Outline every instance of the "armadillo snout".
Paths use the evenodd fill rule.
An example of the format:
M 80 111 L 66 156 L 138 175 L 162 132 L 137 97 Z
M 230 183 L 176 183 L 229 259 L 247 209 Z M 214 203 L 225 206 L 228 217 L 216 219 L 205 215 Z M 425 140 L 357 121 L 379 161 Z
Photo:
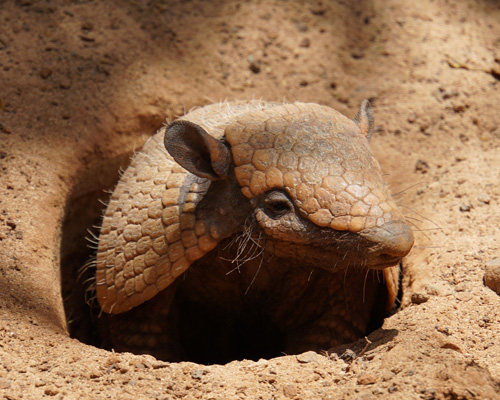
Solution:
M 368 266 L 375 269 L 381 269 L 396 264 L 405 256 L 409 253 L 413 245 L 414 241 L 413 233 L 409 225 L 405 221 L 399 220 L 388 222 L 379 227 L 375 227 L 359 232 L 360 235 L 374 244 L 370 251 Z

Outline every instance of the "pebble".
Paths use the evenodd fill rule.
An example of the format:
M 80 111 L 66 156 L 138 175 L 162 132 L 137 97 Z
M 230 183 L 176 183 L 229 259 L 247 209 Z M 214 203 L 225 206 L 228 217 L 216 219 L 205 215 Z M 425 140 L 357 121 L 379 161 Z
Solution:
M 455 295 L 455 298 L 460 301 L 466 302 L 471 300 L 473 296 L 472 295 L 470 292 L 467 292 L 463 291 L 465 292 L 460 292 Z
M 467 106 L 465 104 L 461 104 L 461 103 L 459 104 L 455 104 L 453 108 L 454 108 L 454 111 L 458 113 L 460 112 L 464 112 L 466 110 Z
M 371 373 L 364 373 L 358 377 L 357 382 L 360 385 L 368 385 L 373 384 L 377 382 L 378 378 L 375 374 Z
M 191 373 L 190 374 L 193 379 L 197 380 L 201 380 L 203 376 L 205 373 L 205 371 L 198 369 L 197 370 L 191 371 Z
M 11 386 L 12 381 L 5 378 L 0 378 L 0 389 L 9 389 Z
M 443 343 L 441 347 L 441 348 L 445 349 L 448 349 L 462 353 L 462 349 L 457 344 L 450 341 L 446 341 L 448 342 Z
M 52 75 L 52 70 L 50 68 L 46 67 L 42 67 L 40 70 L 39 74 L 42 79 L 46 79 L 50 76 Z
M 444 286 L 438 283 L 431 283 L 427 285 L 426 290 L 429 295 L 437 296 L 441 296 L 444 295 L 445 291 L 446 290 Z
M 375 395 L 380 395 L 384 394 L 384 391 L 380 388 L 377 388 L 373 389 L 372 393 Z
M 483 203 L 488 204 L 490 203 L 491 199 L 490 195 L 486 193 L 480 193 L 477 198 L 478 200 L 479 201 Z
M 470 204 L 464 203 L 459 207 L 459 210 L 462 212 L 470 212 L 470 211 L 472 207 Z
M 422 173 L 427 173 L 429 170 L 429 165 L 426 161 L 418 159 L 415 165 L 415 171 L 418 171 Z
M 453 97 L 457 97 L 459 94 L 458 90 L 455 88 L 450 89 L 442 87 L 440 87 L 439 90 L 441 93 L 443 99 L 448 99 Z
M 297 395 L 297 390 L 295 386 L 290 384 L 288 384 L 283 386 L 283 393 L 285 397 L 290 398 L 295 398 Z
M 413 293 L 411 296 L 411 301 L 412 303 L 417 305 L 420 304 L 427 302 L 429 299 L 429 295 L 424 293 L 418 292 L 417 293 Z
M 484 284 L 499 295 L 500 295 L 500 257 L 492 260 L 486 265 L 484 277 Z
M 301 363 L 309 363 L 318 361 L 319 356 L 316 352 L 312 351 L 308 351 L 308 352 L 303 353 L 296 356 L 296 359 Z
M 60 392 L 55 388 L 51 387 L 48 387 L 44 390 L 44 394 L 50 396 L 54 396 L 58 394 Z
M 252 72 L 256 74 L 260 73 L 261 68 L 257 62 L 252 62 L 251 64 L 250 62 L 249 68 Z
M 61 78 L 60 82 L 59 83 L 59 87 L 62 89 L 69 89 L 71 86 L 71 80 L 68 78 Z
M 364 51 L 360 49 L 356 49 L 352 51 L 351 56 L 355 59 L 360 59 L 364 57 Z
M 155 361 L 151 363 L 152 368 L 155 369 L 166 368 L 170 366 L 170 363 L 162 361 L 159 361 L 155 360 Z

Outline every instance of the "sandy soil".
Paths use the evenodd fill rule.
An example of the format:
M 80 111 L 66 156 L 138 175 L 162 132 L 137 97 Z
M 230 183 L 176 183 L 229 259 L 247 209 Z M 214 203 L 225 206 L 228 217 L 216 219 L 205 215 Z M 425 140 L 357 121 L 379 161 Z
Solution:
M 230 398 L 289 399 L 489 399 L 500 398 L 500 297 L 482 282 L 487 269 L 496 283 L 500 266 L 500 53 L 500 4 L 493 0 L 447 0 L 300 1 L 135 1 L 3 0 L 0 9 L 0 399 L 78 398 L 225 399 Z M 104 191 L 113 187 L 120 167 L 126 167 L 130 155 L 165 121 L 193 107 L 226 99 L 253 99 L 317 102 L 331 106 L 352 117 L 363 97 L 373 100 L 377 128 L 372 144 L 401 207 L 415 227 L 416 246 L 405 262 L 404 295 L 401 310 L 370 336 L 330 354 L 309 353 L 255 361 L 234 361 L 226 365 L 203 366 L 192 363 L 165 363 L 148 356 L 114 353 L 93 346 L 92 321 L 85 317 L 81 293 L 75 284 L 77 270 L 90 254 L 85 238 L 99 218 Z

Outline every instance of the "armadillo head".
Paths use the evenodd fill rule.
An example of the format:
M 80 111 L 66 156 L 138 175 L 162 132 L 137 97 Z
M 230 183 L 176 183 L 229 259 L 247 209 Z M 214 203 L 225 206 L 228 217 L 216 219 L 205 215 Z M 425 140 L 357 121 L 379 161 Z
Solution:
M 381 175 L 380 166 L 373 156 L 368 143 L 373 125 L 370 104 L 365 100 L 354 122 L 329 107 L 301 103 L 282 105 L 248 113 L 239 117 L 225 128 L 224 135 L 227 144 L 208 135 L 201 127 L 186 121 L 173 122 L 167 130 L 165 141 L 168 152 L 187 170 L 199 176 L 216 181 L 228 179 L 228 171 L 234 169 L 234 174 L 230 174 L 250 204 L 256 220 L 272 244 L 274 253 L 280 256 L 292 256 L 325 268 L 339 264 L 337 260 L 341 258 L 344 265 L 360 265 L 380 269 L 395 265 L 409 252 L 413 244 L 412 231 L 395 205 Z M 185 143 L 176 150 L 172 143 Z

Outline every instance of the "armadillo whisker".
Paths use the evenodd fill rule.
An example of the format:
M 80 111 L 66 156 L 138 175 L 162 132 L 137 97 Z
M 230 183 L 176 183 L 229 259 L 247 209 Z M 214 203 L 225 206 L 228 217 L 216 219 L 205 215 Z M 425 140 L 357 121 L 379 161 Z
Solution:
M 424 182 L 418 182 L 396 193 L 392 194 L 392 198 L 397 197 L 406 192 L 410 189 L 417 186 L 424 184 Z
M 422 233 L 428 241 L 429 239 L 430 241 L 430 237 L 426 234 L 425 234 L 424 230 L 423 230 L 419 227 L 413 222 L 408 219 L 413 219 L 409 217 L 406 217 L 408 221 L 408 222 L 411 226 L 415 228 L 416 231 Z M 435 229 L 441 230 L 441 228 L 437 228 Z
M 245 292 L 245 296 L 247 294 L 250 289 L 250 288 L 254 282 L 257 276 L 261 269 L 264 259 L 264 257 L 261 257 L 257 270 L 252 279 L 252 280 L 247 288 Z M 260 253 L 261 255 L 264 249 L 264 248 L 263 248 L 261 253 Z
M 363 289 L 362 302 L 365 303 L 366 297 L 366 285 L 369 273 L 369 269 L 367 269 L 365 275 L 363 285 Z
M 310 282 L 312 277 L 312 275 L 314 271 L 314 269 L 311 269 L 311 270 L 308 277 L 308 282 Z
M 442 228 L 434 221 L 424 216 L 416 211 L 410 207 L 402 205 L 399 207 L 401 207 L 410 211 L 417 215 L 424 220 L 429 222 L 435 226 L 437 228 L 442 230 Z M 412 218 L 410 217 L 409 217 L 405 215 L 405 218 Z

